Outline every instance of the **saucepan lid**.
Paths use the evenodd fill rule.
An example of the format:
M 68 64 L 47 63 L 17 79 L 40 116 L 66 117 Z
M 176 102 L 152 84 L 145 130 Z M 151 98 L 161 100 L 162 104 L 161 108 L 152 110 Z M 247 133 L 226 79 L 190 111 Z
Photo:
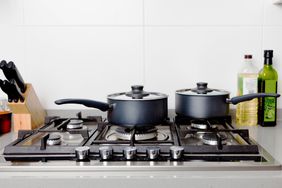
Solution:
M 205 96 L 213 96 L 224 95 L 228 95 L 229 93 L 228 91 L 217 89 L 212 89 L 207 87 L 208 83 L 204 82 L 198 82 L 196 88 L 186 89 L 177 90 L 176 93 L 176 94 L 187 95 Z
M 108 95 L 108 99 L 117 100 L 153 100 L 164 99 L 168 97 L 166 94 L 164 94 L 156 92 L 148 92 L 143 90 L 144 87 L 141 85 L 134 85 L 132 86 L 131 87 L 131 91 L 127 92 L 124 92 L 112 94 Z

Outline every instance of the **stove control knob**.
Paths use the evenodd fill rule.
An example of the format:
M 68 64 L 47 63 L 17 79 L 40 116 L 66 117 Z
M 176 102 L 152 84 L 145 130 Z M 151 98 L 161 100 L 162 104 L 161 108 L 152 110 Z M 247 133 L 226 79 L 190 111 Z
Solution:
M 158 158 L 160 153 L 160 148 L 158 147 L 148 147 L 147 150 L 147 156 L 150 160 L 154 160 Z
M 103 146 L 99 148 L 99 150 L 100 156 L 102 160 L 108 160 L 112 157 L 113 153 L 113 149 L 111 147 L 107 146 Z
M 124 156 L 127 160 L 131 160 L 135 158 L 136 157 L 137 149 L 136 147 L 130 146 L 125 148 L 124 147 L 123 154 L 124 152 Z
M 75 148 L 75 150 L 76 156 L 78 160 L 83 160 L 87 159 L 89 155 L 90 149 L 88 146 L 81 146 L 83 147 L 79 147 Z
M 172 159 L 177 160 L 181 158 L 183 154 L 184 150 L 184 148 L 180 146 L 171 146 L 170 149 L 170 154 Z

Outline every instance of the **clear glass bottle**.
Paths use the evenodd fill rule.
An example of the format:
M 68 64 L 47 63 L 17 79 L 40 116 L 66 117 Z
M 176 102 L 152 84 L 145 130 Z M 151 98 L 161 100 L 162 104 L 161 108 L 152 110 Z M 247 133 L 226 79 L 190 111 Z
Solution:
M 245 55 L 244 58 L 244 63 L 238 74 L 237 87 L 237 95 L 239 96 L 247 94 L 256 93 L 257 93 L 258 87 L 258 70 L 256 66 L 253 63 L 252 55 Z M 236 125 L 239 126 L 253 126 L 258 124 L 258 100 L 257 98 L 252 100 L 244 102 L 239 103 L 236 108 Z
M 273 50 L 265 50 L 264 53 L 264 67 L 260 70 L 259 74 L 258 83 L 259 83 L 258 88 L 259 92 L 270 93 L 277 93 L 277 86 L 278 76 L 277 71 L 273 68 L 272 63 L 273 54 Z M 264 97 L 266 98 L 261 98 L 259 102 L 259 124 L 262 126 L 274 126 L 276 125 L 277 113 L 277 98 L 271 97 Z

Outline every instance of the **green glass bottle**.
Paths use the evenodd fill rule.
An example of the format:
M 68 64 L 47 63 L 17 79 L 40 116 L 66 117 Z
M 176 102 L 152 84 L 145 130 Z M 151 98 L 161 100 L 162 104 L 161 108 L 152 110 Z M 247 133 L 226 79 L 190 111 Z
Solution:
M 258 92 L 267 93 L 277 93 L 277 85 L 278 75 L 276 71 L 272 66 L 273 50 L 265 50 L 264 53 L 264 66 L 259 73 L 258 82 Z M 274 97 L 264 97 L 266 98 L 261 98 L 259 103 L 258 120 L 259 124 L 266 127 L 270 126 L 274 126 L 276 125 L 277 113 L 277 99 Z

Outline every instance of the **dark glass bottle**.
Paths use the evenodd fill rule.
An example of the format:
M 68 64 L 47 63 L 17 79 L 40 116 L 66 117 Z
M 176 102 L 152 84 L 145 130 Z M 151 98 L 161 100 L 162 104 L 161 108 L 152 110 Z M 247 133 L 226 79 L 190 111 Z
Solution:
M 277 93 L 277 85 L 278 75 L 276 71 L 272 66 L 273 50 L 265 50 L 264 53 L 264 67 L 260 70 L 258 80 L 258 92 L 269 93 Z M 259 104 L 258 121 L 261 126 L 274 126 L 276 125 L 277 113 L 277 99 L 274 97 L 266 97 L 260 99 Z

